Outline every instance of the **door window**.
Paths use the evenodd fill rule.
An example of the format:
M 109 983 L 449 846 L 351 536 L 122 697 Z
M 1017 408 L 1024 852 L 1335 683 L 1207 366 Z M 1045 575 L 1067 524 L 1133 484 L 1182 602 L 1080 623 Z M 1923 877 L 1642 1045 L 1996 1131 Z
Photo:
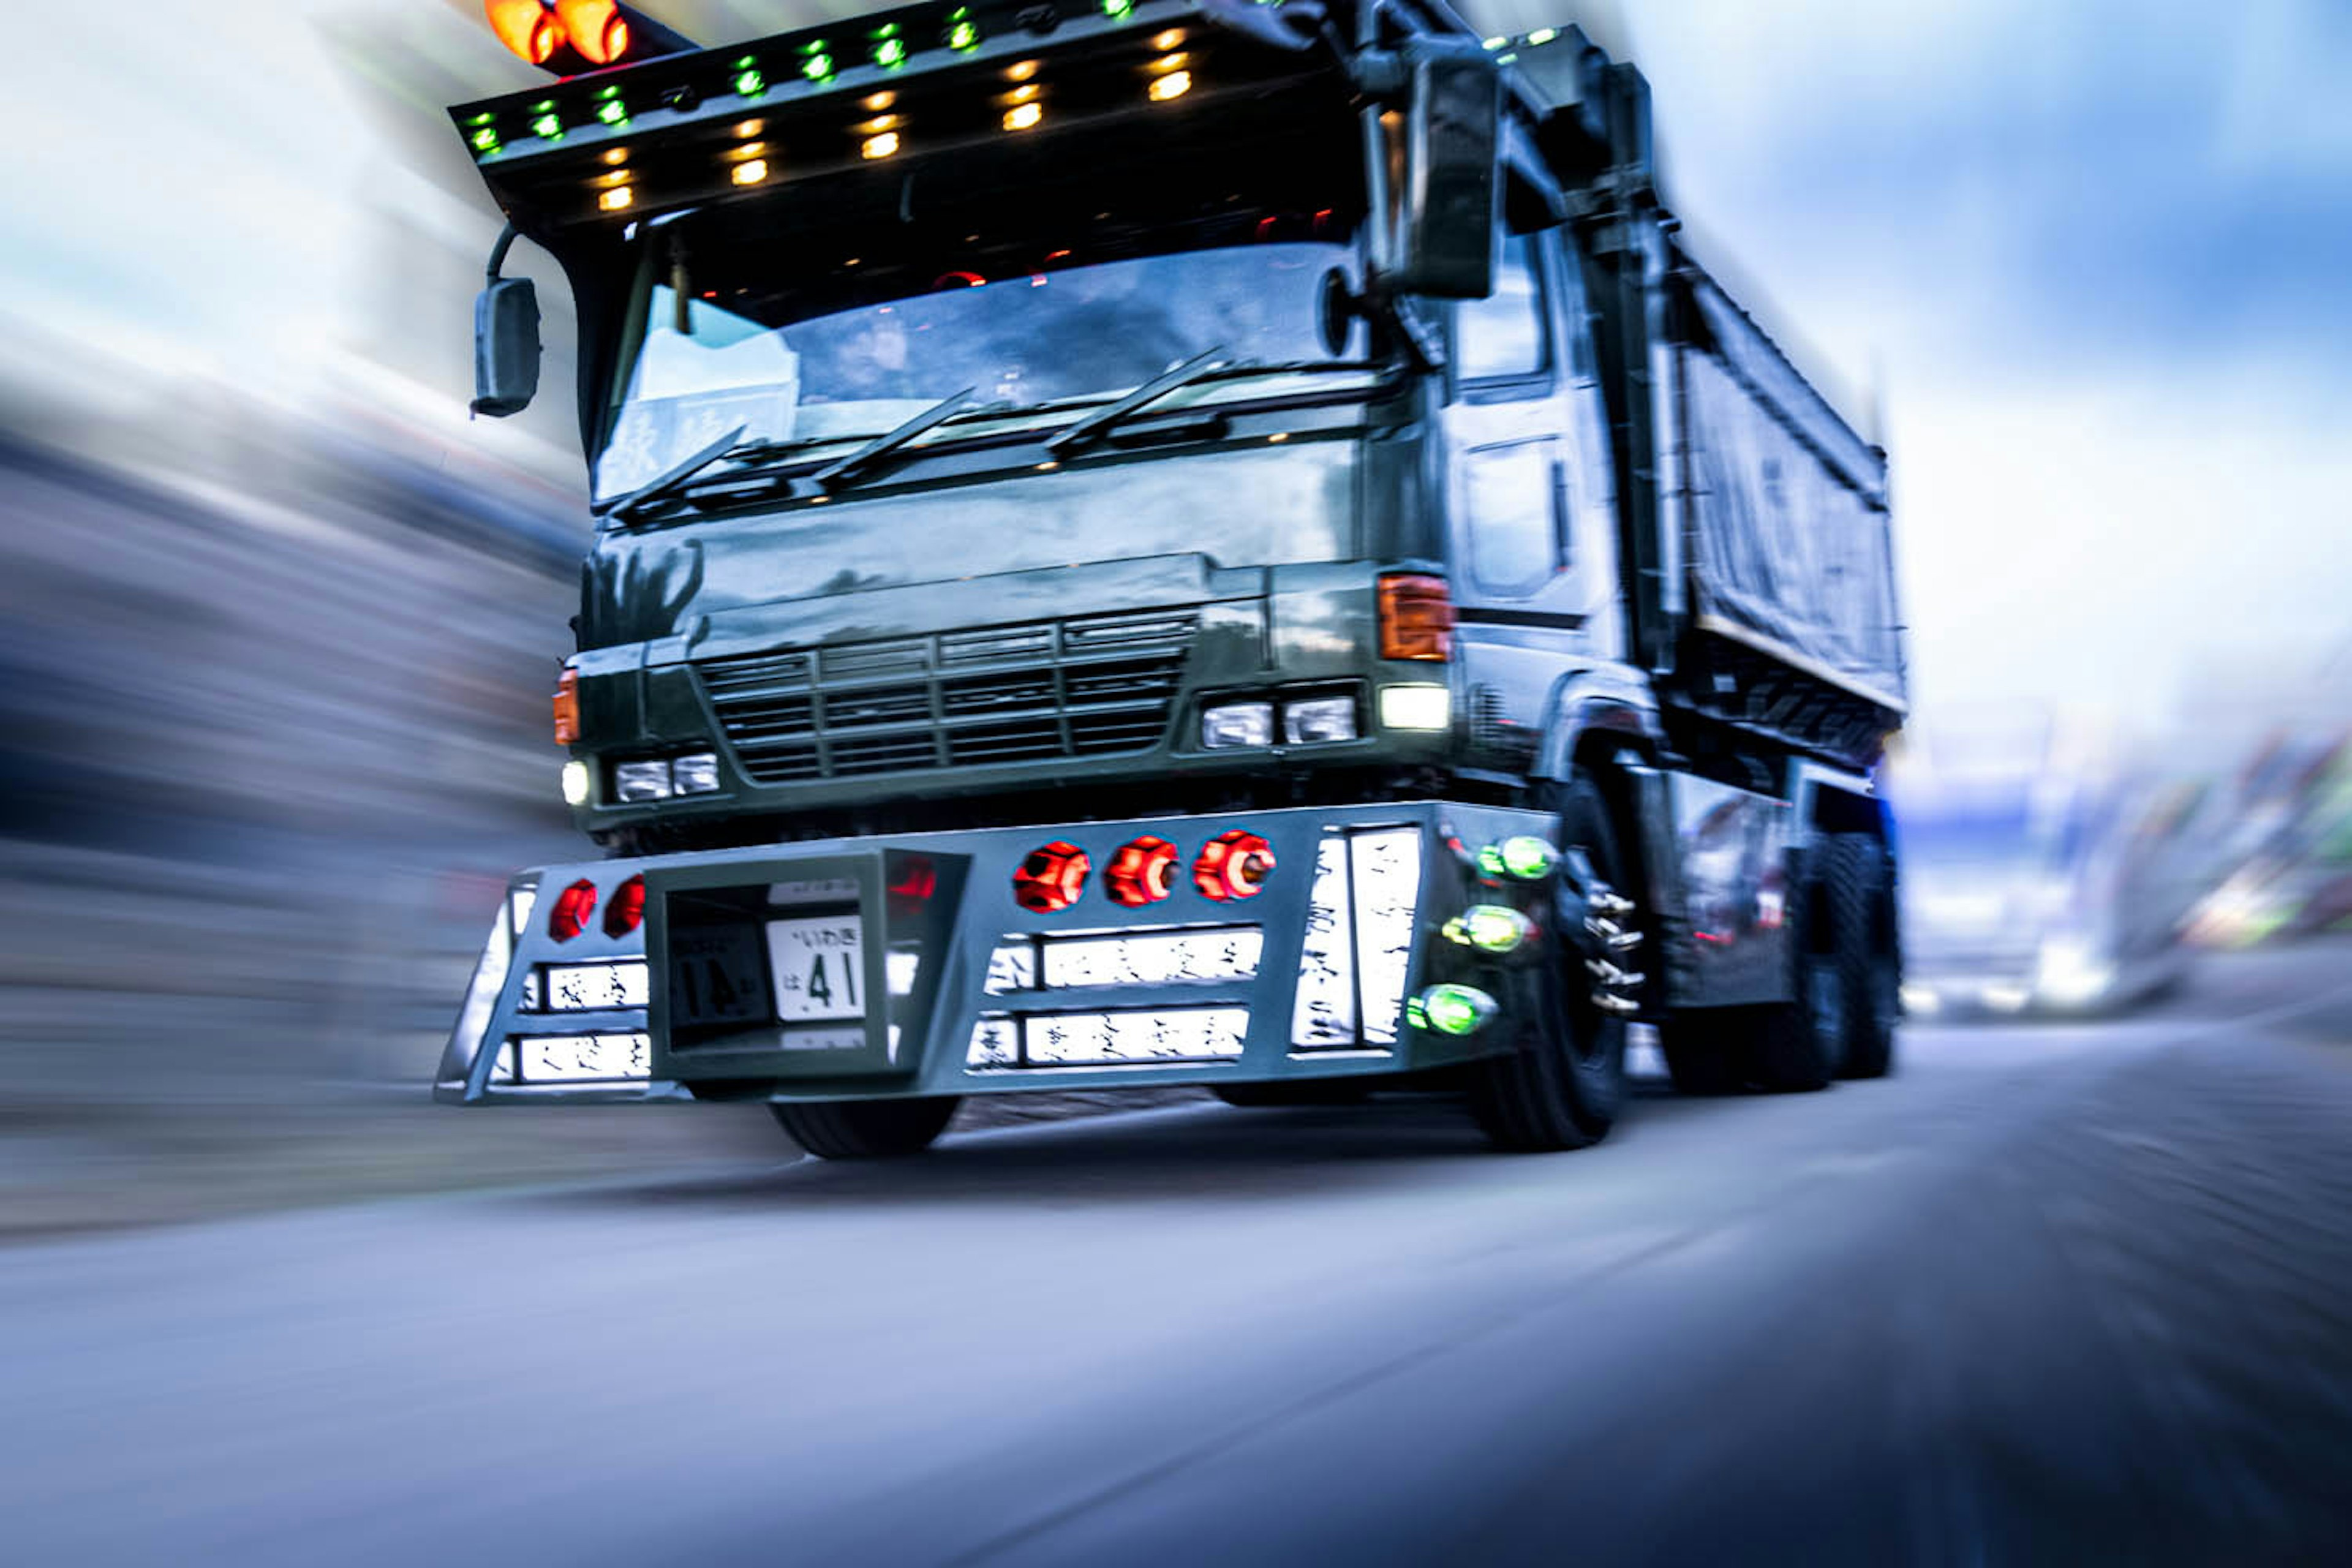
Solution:
M 1556 438 L 1544 437 L 1472 450 L 1465 459 L 1473 578 L 1482 593 L 1522 598 L 1541 590 L 1565 563 L 1560 506 L 1560 477 Z
M 1507 380 L 1540 375 L 1549 365 L 1541 290 L 1535 266 L 1532 243 L 1526 235 L 1506 235 L 1503 240 L 1492 293 L 1484 299 L 1460 302 L 1455 311 L 1455 354 L 1458 378 L 1465 382 Z

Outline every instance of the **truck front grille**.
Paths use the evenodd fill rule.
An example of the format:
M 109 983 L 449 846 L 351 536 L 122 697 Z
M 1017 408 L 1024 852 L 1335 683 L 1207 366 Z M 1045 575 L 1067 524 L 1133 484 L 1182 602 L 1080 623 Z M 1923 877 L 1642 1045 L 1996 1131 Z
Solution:
M 958 766 L 1110 755 L 1148 749 L 1166 732 L 1184 661 L 1200 623 L 1197 609 L 1089 616 L 698 661 L 695 668 L 744 770 L 759 784 L 781 784 Z

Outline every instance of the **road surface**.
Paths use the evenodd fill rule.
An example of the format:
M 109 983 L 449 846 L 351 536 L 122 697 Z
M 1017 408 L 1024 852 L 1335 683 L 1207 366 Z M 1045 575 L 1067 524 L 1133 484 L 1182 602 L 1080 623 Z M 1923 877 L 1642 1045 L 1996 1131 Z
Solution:
M 1554 1158 L 1492 1156 L 1443 1108 L 1248 1111 L 1206 1107 L 968 1136 L 889 1168 L 768 1163 L 657 1179 L 391 1202 L 20 1247 L 0 1256 L 0 1556 L 47 1563 L 1684 1563 L 2352 1562 L 2352 950 L 2341 944 L 2222 963 L 2162 1012 L 2111 1026 L 1911 1028 L 1900 1078 L 1808 1097 L 1693 1100 L 1645 1095 L 1603 1148 Z

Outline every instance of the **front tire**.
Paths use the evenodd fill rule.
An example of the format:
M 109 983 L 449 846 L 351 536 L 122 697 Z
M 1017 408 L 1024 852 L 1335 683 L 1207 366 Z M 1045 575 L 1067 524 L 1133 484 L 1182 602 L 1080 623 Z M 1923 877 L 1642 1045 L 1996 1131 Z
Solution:
M 1843 1067 L 1846 1037 L 1847 989 L 1839 972 L 1841 941 L 1835 903 L 1826 895 L 1822 863 L 1837 858 L 1825 846 L 1799 864 L 1783 913 L 1790 941 L 1791 1001 L 1756 1007 L 1748 1045 L 1749 1081 L 1766 1092 L 1812 1092 L 1827 1088 Z
M 1518 1029 L 1509 1051 L 1472 1064 L 1471 1109 L 1496 1148 L 1518 1152 L 1555 1152 L 1587 1146 L 1607 1134 L 1624 1100 L 1625 1019 L 1597 1001 L 1586 949 L 1569 933 L 1582 931 L 1589 900 L 1561 873 L 1554 873 L 1549 952 L 1514 976 L 1513 1005 L 1504 1016 Z M 1595 880 L 1591 894 L 1624 897 L 1633 882 L 1603 795 L 1591 777 L 1580 773 L 1549 792 L 1561 849 L 1580 849 Z M 1623 921 L 1625 930 L 1640 930 L 1637 915 Z
M 770 1104 L 771 1115 L 810 1154 L 830 1160 L 861 1160 L 902 1157 L 924 1151 L 942 1133 L 961 1102 L 957 1096 L 899 1100 Z
M 1892 881 L 1883 845 L 1865 834 L 1840 835 L 1831 839 L 1822 886 L 1836 924 L 1836 963 L 1843 998 L 1844 1039 L 1837 1076 L 1852 1079 L 1881 1078 L 1892 1071 L 1899 1000 L 1899 954 Z

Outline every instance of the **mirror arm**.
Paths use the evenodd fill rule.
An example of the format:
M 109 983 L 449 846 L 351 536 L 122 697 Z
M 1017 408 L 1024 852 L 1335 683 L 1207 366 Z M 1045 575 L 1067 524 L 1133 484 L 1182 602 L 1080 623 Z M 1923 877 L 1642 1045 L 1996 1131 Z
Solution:
M 495 283 L 500 280 L 504 262 L 519 235 L 516 226 L 510 220 L 501 231 L 489 255 L 486 268 L 486 283 Z

